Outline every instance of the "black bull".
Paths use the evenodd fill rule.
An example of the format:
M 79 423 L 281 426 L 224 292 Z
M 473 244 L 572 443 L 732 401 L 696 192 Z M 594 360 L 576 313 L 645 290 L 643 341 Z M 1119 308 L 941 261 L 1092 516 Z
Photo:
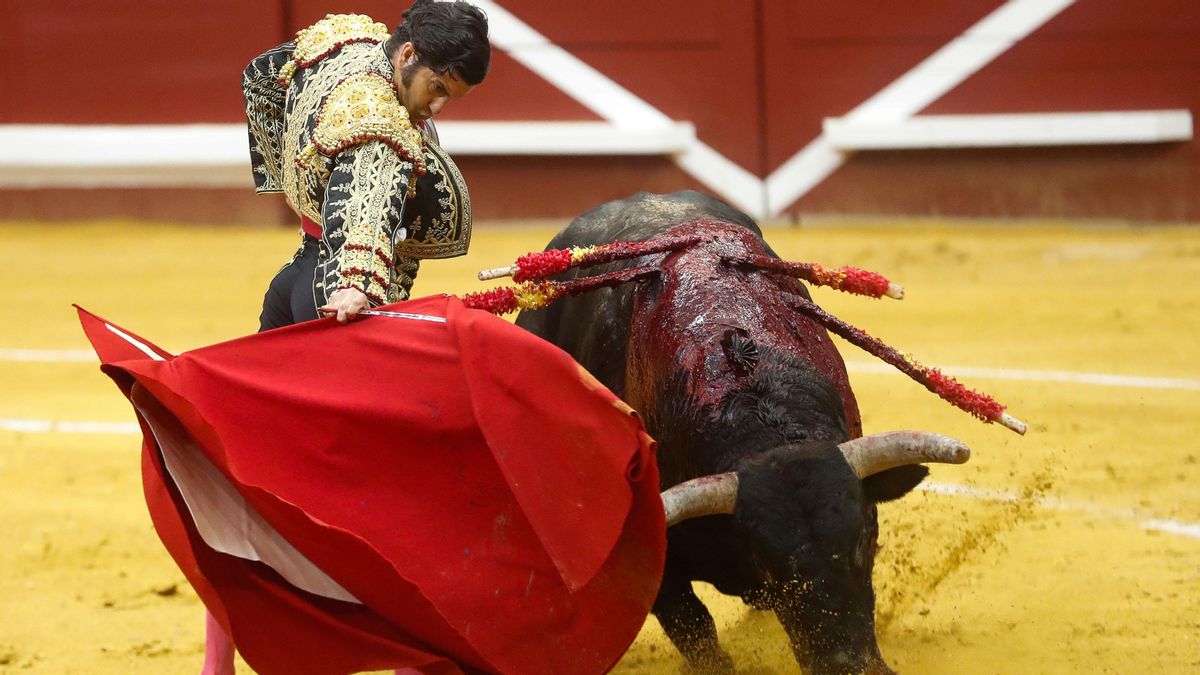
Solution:
M 683 192 L 666 195 L 641 194 L 600 206 L 580 216 L 550 242 L 549 249 L 648 239 L 665 233 L 698 232 L 712 237 L 683 250 L 567 272 L 561 280 L 657 262 L 661 272 L 640 281 L 559 300 L 547 309 L 521 312 L 517 324 L 560 346 L 642 414 L 647 430 L 657 441 L 663 489 L 700 476 L 736 472 L 739 480 L 735 512 L 689 520 L 669 529 L 666 571 L 653 611 L 667 634 L 694 669 L 732 671 L 732 661 L 718 644 L 713 619 L 691 589 L 691 580 L 702 580 L 758 608 L 775 610 L 799 663 L 815 673 L 890 672 L 877 649 L 871 573 L 877 545 L 877 503 L 903 496 L 927 476 L 927 468 L 910 463 L 859 480 L 836 445 L 860 434 L 860 417 L 842 360 L 824 329 L 787 306 L 787 298 L 810 297 L 797 279 L 721 263 L 738 253 L 774 255 L 753 220 L 718 200 L 699 193 Z

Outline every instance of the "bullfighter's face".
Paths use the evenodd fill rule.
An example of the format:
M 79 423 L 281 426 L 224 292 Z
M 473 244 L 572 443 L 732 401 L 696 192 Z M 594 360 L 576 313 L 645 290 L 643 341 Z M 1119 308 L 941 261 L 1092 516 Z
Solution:
M 417 122 L 429 119 L 440 113 L 446 105 L 463 97 L 474 88 L 452 71 L 440 74 L 426 66 L 419 64 L 419 58 L 411 43 L 405 43 L 393 54 L 393 65 L 395 69 L 394 84 L 400 102 L 407 110 L 412 121 Z

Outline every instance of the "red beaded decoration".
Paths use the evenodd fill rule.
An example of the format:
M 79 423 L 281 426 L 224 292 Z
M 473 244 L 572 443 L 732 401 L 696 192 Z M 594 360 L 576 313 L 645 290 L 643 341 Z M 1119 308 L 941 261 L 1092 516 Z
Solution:
M 755 256 L 750 258 L 730 260 L 734 263 L 786 274 L 820 286 L 825 286 L 841 291 L 870 297 L 879 298 L 888 295 L 891 282 L 885 277 L 877 273 L 850 266 L 827 268 L 817 263 L 801 263 L 789 262 L 765 256 Z
M 592 247 L 574 247 L 570 249 L 551 249 L 539 252 L 532 252 L 519 257 L 511 268 L 502 268 L 485 273 L 484 279 L 511 275 L 514 281 L 521 282 L 547 278 L 576 267 L 585 267 L 659 253 L 679 250 L 699 242 L 707 237 L 697 235 L 664 237 L 643 241 L 616 242 Z
M 523 309 L 541 309 L 563 295 L 575 295 L 608 286 L 614 286 L 658 273 L 658 265 L 654 264 L 561 282 L 551 282 L 544 279 L 571 269 L 682 249 L 713 237 L 693 234 L 658 238 L 644 241 L 620 242 L 585 248 L 554 249 L 522 255 L 512 267 L 486 271 L 480 275 L 481 280 L 511 275 L 515 281 L 525 283 L 520 287 L 499 288 L 463 296 L 466 306 L 501 314 Z M 1021 434 L 1025 433 L 1025 424 L 1005 414 L 1005 406 L 984 394 L 968 388 L 935 368 L 927 367 L 863 331 L 832 316 L 810 301 L 798 295 L 789 297 L 790 306 L 815 320 L 827 329 L 893 366 L 953 405 L 986 422 L 997 422 Z M 869 297 L 903 297 L 903 290 L 878 273 L 850 266 L 828 268 L 816 263 L 793 263 L 762 255 L 744 257 L 722 257 L 723 263 L 755 268 L 768 272 L 782 273 L 814 284 Z
M 659 253 L 680 250 L 700 242 L 710 237 L 699 235 L 688 235 L 686 236 L 666 236 L 644 241 L 622 241 L 578 250 L 577 254 L 578 260 L 577 264 L 581 266 L 588 266 Z
M 658 269 L 648 266 L 642 266 L 564 282 L 556 282 L 543 280 L 530 282 L 514 287 L 501 287 L 465 295 L 461 298 L 465 306 L 475 309 L 481 309 L 499 315 L 510 313 L 517 310 L 540 309 L 544 308 L 565 295 L 577 295 L 605 287 L 612 287 L 653 275 L 658 274 Z
M 904 354 L 863 331 L 836 318 L 811 302 L 799 296 L 791 296 L 789 300 L 789 305 L 818 322 L 827 329 L 893 366 L 953 405 L 986 422 L 1000 422 L 1006 407 L 986 395 L 967 388 L 952 377 L 918 362 L 909 355 Z
M 517 304 L 514 287 L 498 287 L 489 290 L 469 293 L 460 297 L 465 307 L 486 311 L 498 315 L 503 315 L 517 310 Z
M 365 251 L 374 253 L 375 256 L 389 268 L 393 265 L 393 260 L 383 248 L 360 244 L 348 243 L 343 246 L 343 250 L 352 251 Z
M 540 252 L 529 253 L 518 258 L 516 262 L 517 271 L 512 274 L 513 281 L 520 282 L 552 276 L 568 270 L 572 265 L 573 257 L 570 250 L 562 249 L 552 249 Z
M 829 270 L 813 262 L 814 275 L 818 278 L 828 278 L 828 286 L 845 292 L 879 298 L 886 294 L 890 284 L 889 280 L 880 274 L 859 268 L 847 266 Z
M 951 377 L 934 368 L 930 368 L 913 364 L 924 369 L 924 374 L 928 379 L 930 383 L 929 387 L 943 398 L 950 401 L 959 408 L 980 419 L 990 422 L 994 422 L 1000 419 L 1005 410 L 1005 406 L 986 395 L 966 387 Z
M 567 292 L 564 284 L 546 281 L 539 281 L 512 287 L 501 287 L 465 295 L 461 298 L 465 307 L 479 309 L 495 314 L 502 315 L 519 310 L 542 309 Z

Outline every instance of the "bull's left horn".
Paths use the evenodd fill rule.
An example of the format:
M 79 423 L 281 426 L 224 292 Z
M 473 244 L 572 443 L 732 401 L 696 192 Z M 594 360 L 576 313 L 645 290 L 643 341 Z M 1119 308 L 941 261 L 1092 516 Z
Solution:
M 661 493 L 668 527 L 688 519 L 702 516 L 734 513 L 738 487 L 738 475 L 733 472 L 699 477 L 674 486 Z
M 899 466 L 929 462 L 959 464 L 965 463 L 970 457 L 970 449 L 959 440 L 936 433 L 912 431 L 894 431 L 863 437 L 842 443 L 838 446 L 855 474 L 861 479 Z

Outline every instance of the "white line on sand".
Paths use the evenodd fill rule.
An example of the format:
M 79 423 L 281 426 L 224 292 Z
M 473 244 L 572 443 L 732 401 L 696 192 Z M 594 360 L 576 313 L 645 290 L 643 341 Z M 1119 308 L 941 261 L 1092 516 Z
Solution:
M 1163 532 L 1200 540 L 1200 524 L 1157 518 L 1140 510 L 1115 508 L 1082 502 L 1067 501 L 1051 497 L 1035 498 L 1036 505 L 1049 509 L 1082 513 L 1098 518 L 1136 522 L 1143 529 Z M 30 419 L 0 419 L 0 430 L 21 433 L 110 434 L 131 435 L 141 433 L 138 424 L 131 422 L 73 422 Z M 998 502 L 1016 502 L 1027 498 L 1010 491 L 977 488 L 960 485 L 926 482 L 917 488 L 923 491 L 942 495 Z
M 938 368 L 945 373 L 961 377 L 968 377 L 1120 387 L 1155 389 L 1175 389 L 1200 391 L 1200 379 L 1196 379 L 1049 370 L 975 367 L 967 366 L 948 366 Z M 0 362 L 45 363 L 94 363 L 98 361 L 94 351 L 78 349 L 34 349 L 0 348 Z M 846 362 L 848 372 L 868 374 L 901 374 L 894 367 L 880 362 Z
M 1094 517 L 1115 520 L 1134 521 L 1143 529 L 1169 533 L 1200 540 L 1200 523 L 1192 523 L 1156 518 L 1141 510 L 1102 506 L 1092 503 L 1063 500 L 1055 497 L 1035 497 L 1033 502 L 1041 507 L 1052 510 L 1081 513 Z M 1030 499 L 1014 492 L 1004 490 L 977 488 L 968 486 L 930 482 L 926 482 L 918 486 L 917 490 L 948 496 L 963 497 L 986 501 L 1013 503 Z
M 101 422 L 91 421 L 77 422 L 14 418 L 0 418 L 0 430 L 22 433 L 71 433 L 94 434 L 140 434 L 140 426 L 134 422 Z
M 1200 391 L 1200 380 L 1193 379 L 1047 370 L 992 368 L 961 366 L 938 366 L 940 371 L 958 377 L 982 378 L 1104 386 L 1155 389 L 1176 389 Z M 846 362 L 847 370 L 852 373 L 875 374 L 902 374 L 889 364 L 877 362 Z
M 89 349 L 36 349 L 0 348 L 0 361 L 32 363 L 67 363 L 88 362 L 97 363 L 98 359 L 94 351 Z

